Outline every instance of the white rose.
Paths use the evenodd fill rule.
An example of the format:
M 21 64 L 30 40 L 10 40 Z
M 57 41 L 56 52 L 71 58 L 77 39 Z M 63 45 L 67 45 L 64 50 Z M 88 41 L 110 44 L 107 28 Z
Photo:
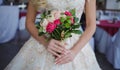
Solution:
M 40 23 L 41 26 L 46 27 L 48 23 L 47 19 L 44 19 L 42 23 Z
M 61 17 L 66 18 L 66 15 L 61 15 Z
M 44 22 L 39 24 L 43 27 L 45 33 L 46 29 L 46 28 L 48 24 L 48 23 L 47 19 L 45 19 L 42 21 Z

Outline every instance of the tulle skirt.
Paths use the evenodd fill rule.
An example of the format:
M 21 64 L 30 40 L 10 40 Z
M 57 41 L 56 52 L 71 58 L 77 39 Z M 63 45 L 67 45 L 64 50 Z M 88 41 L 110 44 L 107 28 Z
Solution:
M 6 70 L 101 70 L 97 62 L 93 51 L 90 45 L 89 44 L 88 42 L 77 55 L 73 61 L 69 63 L 61 65 L 56 65 L 55 63 L 55 59 L 52 54 L 47 51 L 46 48 L 32 37 L 24 44 L 24 45 L 18 53 L 14 58 L 8 65 L 5 69 Z M 75 33 L 72 37 L 64 41 L 69 44 L 68 45 L 68 46 L 65 47 L 68 49 L 69 49 L 77 42 L 80 37 L 80 35 L 75 35 Z

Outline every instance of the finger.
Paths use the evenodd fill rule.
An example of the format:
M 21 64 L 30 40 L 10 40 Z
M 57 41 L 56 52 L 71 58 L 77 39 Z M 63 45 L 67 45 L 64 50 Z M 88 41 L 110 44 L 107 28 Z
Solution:
M 69 54 L 67 58 L 63 58 L 58 64 L 64 64 L 68 63 L 72 61 L 72 58 L 70 54 Z
M 64 61 L 60 61 L 59 63 L 56 64 L 65 64 L 70 62 L 71 61 L 70 58 L 65 59 Z
M 68 54 L 68 51 L 66 50 L 64 50 L 62 54 L 61 53 L 60 57 L 58 57 L 57 56 L 56 61 L 60 59 Z
M 48 48 L 56 52 L 61 53 L 65 50 L 64 49 L 54 44 L 55 45 L 53 45 Z
M 48 50 L 49 52 L 55 56 L 59 57 L 61 56 L 57 53 L 49 49 Z
M 68 63 L 70 60 L 68 56 L 66 55 L 65 55 L 60 58 L 56 60 L 56 64 L 61 64 Z
M 65 49 L 66 48 L 59 47 L 61 46 L 54 45 L 54 48 L 58 50 L 59 53 L 64 53 Z
M 56 39 L 55 44 L 61 47 L 65 48 L 65 44 L 62 44 L 59 40 L 58 42 Z
M 64 59 L 68 57 L 69 56 L 65 53 L 66 54 L 62 54 L 60 57 L 56 58 L 56 61 L 55 59 L 56 63 L 59 62 Z
M 56 62 L 59 62 L 64 61 L 62 62 L 66 61 L 66 57 L 67 58 L 71 58 L 71 55 L 69 50 L 66 50 L 62 56 L 61 54 L 61 57 L 56 58 Z M 69 60 L 70 60 L 71 59 L 69 59 Z
M 63 50 L 61 49 L 56 48 L 59 46 L 52 46 L 54 47 L 50 47 L 50 49 L 57 53 L 61 53 L 59 54 L 63 53 Z

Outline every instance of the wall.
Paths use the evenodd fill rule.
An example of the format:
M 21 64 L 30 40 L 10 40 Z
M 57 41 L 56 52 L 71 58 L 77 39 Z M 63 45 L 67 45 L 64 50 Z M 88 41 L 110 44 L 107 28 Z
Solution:
M 116 0 L 107 0 L 106 7 L 106 9 L 120 9 L 119 5 L 120 3 L 116 2 Z

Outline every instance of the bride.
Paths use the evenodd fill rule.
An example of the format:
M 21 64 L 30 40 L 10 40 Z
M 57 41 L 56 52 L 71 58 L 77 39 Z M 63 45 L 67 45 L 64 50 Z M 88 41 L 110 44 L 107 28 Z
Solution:
M 96 8 L 95 6 L 96 0 L 29 0 L 29 2 L 27 14 L 26 27 L 31 35 L 31 37 L 24 45 L 19 52 L 5 69 L 6 70 L 101 70 L 97 62 L 93 51 L 91 48 L 91 47 L 88 42 L 90 38 L 91 38 L 95 31 L 96 25 L 96 17 L 95 12 L 96 14 Z M 38 31 L 35 26 L 34 21 L 35 23 L 36 14 L 42 10 L 46 9 L 65 10 L 73 9 L 74 7 L 76 10 L 76 16 L 80 19 L 83 12 L 84 10 L 86 14 L 86 29 L 82 35 L 78 35 L 74 34 L 72 37 L 67 39 L 64 44 L 61 44 L 61 42 L 56 40 L 52 39 L 48 42 L 46 42 L 46 40 L 44 36 L 38 36 Z

